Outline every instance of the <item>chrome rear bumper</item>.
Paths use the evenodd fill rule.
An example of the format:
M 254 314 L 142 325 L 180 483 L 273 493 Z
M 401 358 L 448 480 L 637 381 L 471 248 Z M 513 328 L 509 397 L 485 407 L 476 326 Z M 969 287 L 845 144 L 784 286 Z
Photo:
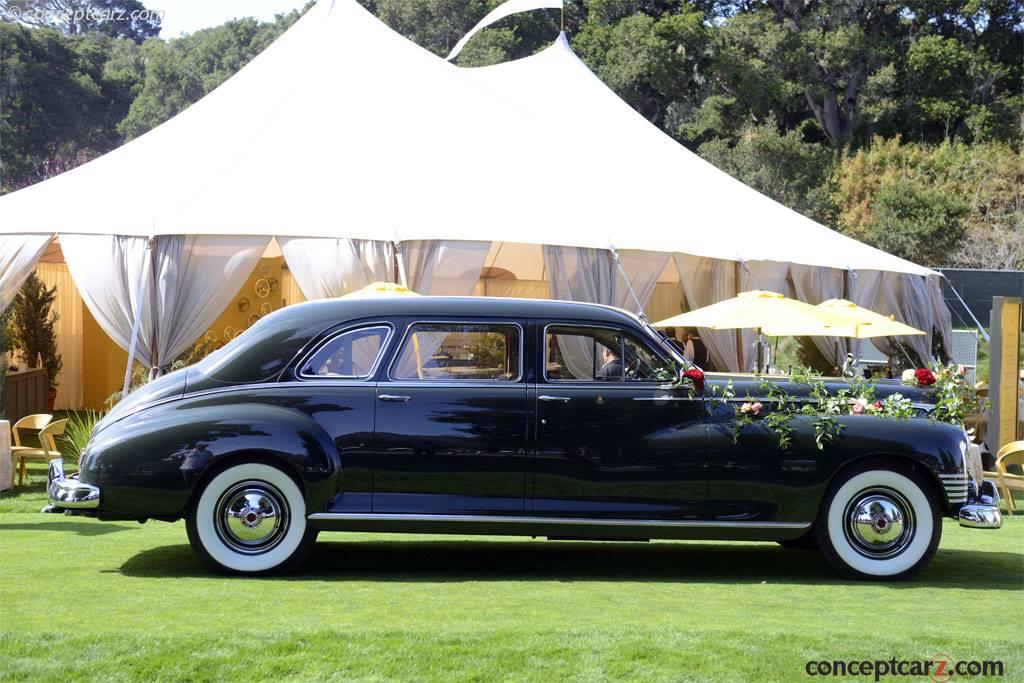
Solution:
M 964 527 L 983 529 L 999 529 L 1002 525 L 1001 513 L 999 507 L 999 495 L 992 481 L 983 481 L 980 487 L 980 492 L 974 494 L 975 489 L 972 484 L 966 503 L 960 508 L 958 516 L 960 525 Z
M 48 476 L 48 495 L 50 507 L 57 510 L 44 509 L 44 511 L 54 511 L 95 508 L 99 506 L 100 500 L 100 491 L 98 487 L 81 482 L 77 479 L 77 475 L 65 477 L 62 458 L 50 461 Z

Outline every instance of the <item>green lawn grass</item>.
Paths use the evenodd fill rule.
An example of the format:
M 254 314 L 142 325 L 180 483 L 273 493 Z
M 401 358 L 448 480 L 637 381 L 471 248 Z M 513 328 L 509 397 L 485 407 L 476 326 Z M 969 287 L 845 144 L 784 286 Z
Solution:
M 1024 595 L 1024 516 L 1009 519 L 1003 531 L 969 531 L 947 520 L 941 548 L 930 567 L 915 582 L 892 584 L 844 582 L 813 552 L 786 550 L 772 544 L 718 543 L 593 543 L 471 537 L 323 534 L 300 575 L 274 579 L 238 579 L 211 575 L 190 552 L 182 523 L 114 523 L 35 513 L 42 501 L 42 467 L 38 467 L 28 492 L 0 494 L 0 680 L 394 680 L 807 680 L 806 660 L 920 658 L 942 653 L 957 659 L 1002 659 L 1008 680 L 1024 680 L 1019 617 Z

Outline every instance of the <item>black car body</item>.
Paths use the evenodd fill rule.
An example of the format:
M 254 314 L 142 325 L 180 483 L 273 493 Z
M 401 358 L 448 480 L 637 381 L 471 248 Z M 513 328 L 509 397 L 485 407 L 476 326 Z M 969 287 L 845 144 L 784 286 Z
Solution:
M 59 462 L 51 473 L 52 508 L 110 519 L 189 519 L 189 536 L 200 555 L 218 568 L 243 573 L 277 572 L 296 563 L 319 530 L 507 534 L 590 539 L 720 539 L 828 543 L 827 511 L 841 485 L 862 472 L 897 472 L 897 484 L 880 478 L 840 516 L 848 543 L 872 561 L 872 552 L 884 546 L 886 568 L 829 557 L 842 572 L 855 576 L 909 577 L 931 558 L 941 525 L 923 523 L 924 516 L 960 516 L 965 526 L 999 526 L 994 489 L 967 480 L 964 430 L 925 419 L 895 420 L 869 416 L 842 416 L 842 435 L 822 450 L 815 445 L 810 419 L 795 419 L 793 443 L 783 450 L 770 432 L 752 424 L 734 436 L 734 411 L 703 392 L 667 384 L 655 369 L 686 364 L 646 322 L 622 310 L 590 304 L 513 299 L 435 297 L 341 298 L 295 305 L 267 316 L 231 343 L 198 364 L 157 379 L 127 397 L 98 425 L 81 459 L 79 479 L 65 479 Z M 764 389 L 752 376 L 707 376 L 708 386 L 732 381 L 738 402 Z M 910 387 L 881 382 L 876 394 L 903 393 L 927 410 L 927 394 Z M 890 562 L 916 545 L 907 538 L 924 527 L 930 537 L 916 561 Z M 905 480 L 914 483 L 913 495 L 899 491 Z M 903 540 L 890 544 L 896 526 Z M 806 389 L 789 386 L 794 397 Z

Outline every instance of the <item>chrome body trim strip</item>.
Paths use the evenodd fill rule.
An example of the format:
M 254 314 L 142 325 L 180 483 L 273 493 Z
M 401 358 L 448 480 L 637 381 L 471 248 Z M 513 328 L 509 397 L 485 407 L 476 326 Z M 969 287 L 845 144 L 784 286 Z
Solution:
M 477 515 L 397 514 L 393 513 L 325 513 L 312 513 L 306 518 L 313 521 L 395 521 L 428 522 L 535 524 L 539 525 L 552 524 L 587 526 L 663 527 L 676 528 L 735 528 L 758 529 L 791 529 L 796 530 L 809 528 L 812 523 L 722 521 L 706 520 L 601 519 L 583 518 L 491 516 Z

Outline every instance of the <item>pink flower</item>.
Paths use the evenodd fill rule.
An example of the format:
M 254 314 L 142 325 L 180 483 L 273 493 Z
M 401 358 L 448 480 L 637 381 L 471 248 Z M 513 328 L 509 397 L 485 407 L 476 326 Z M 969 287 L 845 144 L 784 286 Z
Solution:
M 862 415 L 866 412 L 868 404 L 867 399 L 863 398 L 858 398 L 852 402 L 851 413 L 855 415 Z
M 761 412 L 763 405 L 759 402 L 746 402 L 742 404 L 740 408 L 740 412 L 744 414 L 757 415 Z
M 967 367 L 963 364 L 959 364 L 957 367 L 957 374 L 962 377 L 967 375 Z

